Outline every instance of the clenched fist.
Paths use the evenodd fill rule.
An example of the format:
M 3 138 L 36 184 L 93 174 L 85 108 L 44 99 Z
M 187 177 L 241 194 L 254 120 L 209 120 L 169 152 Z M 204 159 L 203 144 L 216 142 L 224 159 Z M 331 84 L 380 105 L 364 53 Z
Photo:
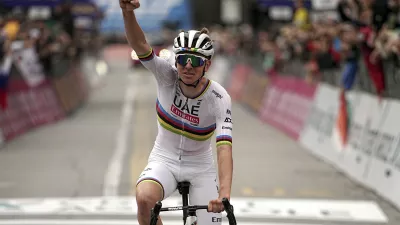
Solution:
M 120 6 L 123 11 L 132 11 L 140 7 L 140 3 L 139 0 L 119 0 Z
M 216 200 L 211 200 L 208 205 L 208 212 L 220 213 L 220 212 L 224 211 L 224 206 L 221 199 L 214 199 Z

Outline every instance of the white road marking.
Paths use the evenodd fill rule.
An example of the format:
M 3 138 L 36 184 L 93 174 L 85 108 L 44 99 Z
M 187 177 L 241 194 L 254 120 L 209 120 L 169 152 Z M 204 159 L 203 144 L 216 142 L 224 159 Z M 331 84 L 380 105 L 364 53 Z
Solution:
M 122 109 L 122 113 L 120 119 L 120 126 L 116 136 L 116 144 L 113 155 L 109 163 L 107 171 L 105 175 L 104 181 L 103 194 L 105 196 L 114 196 L 118 195 L 118 192 L 122 170 L 123 162 L 124 157 L 127 151 L 127 143 L 129 131 L 130 123 L 132 118 L 133 110 L 133 104 L 136 93 L 135 94 L 134 81 L 134 77 L 129 75 L 127 88 L 125 94 L 124 103 Z
M 374 201 L 352 201 L 330 200 L 294 199 L 246 198 L 232 197 L 231 202 L 234 207 L 236 217 L 240 219 L 248 218 L 271 219 L 277 219 L 286 220 L 290 219 L 301 220 L 328 221 L 367 222 L 387 223 L 388 219 L 379 206 Z M 135 198 L 133 197 L 109 197 L 87 198 L 71 198 L 27 199 L 0 199 L 0 215 L 116 215 L 137 215 L 137 207 Z M 182 205 L 181 198 L 177 197 L 171 197 L 163 201 L 163 207 L 170 207 Z M 163 212 L 162 215 L 165 219 L 181 215 L 182 211 L 173 211 L 171 212 Z

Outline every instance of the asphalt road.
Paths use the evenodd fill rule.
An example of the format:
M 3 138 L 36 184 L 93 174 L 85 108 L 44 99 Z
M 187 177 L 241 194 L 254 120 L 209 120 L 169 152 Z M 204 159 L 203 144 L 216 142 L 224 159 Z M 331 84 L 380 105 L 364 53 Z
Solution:
M 88 104 L 71 117 L 57 123 L 35 129 L 15 139 L 0 150 L 0 224 L 137 224 L 134 201 L 134 185 L 139 174 L 146 164 L 148 155 L 153 145 L 157 131 L 155 108 L 156 87 L 154 78 L 145 69 L 130 70 L 124 58 L 115 58 L 110 62 L 110 72 L 97 86 Z M 314 157 L 292 140 L 272 127 L 261 123 L 253 113 L 235 102 L 232 109 L 234 124 L 234 177 L 232 193 L 232 203 L 235 207 L 239 224 L 259 224 L 278 225 L 301 224 L 305 225 L 316 224 L 348 225 L 353 224 L 383 224 L 396 225 L 400 224 L 400 213 L 389 204 L 368 190 L 358 185 L 330 166 Z M 181 224 L 179 214 L 171 214 L 164 224 Z M 210 73 L 210 78 L 220 82 L 225 78 L 215 70 Z M 164 204 L 180 204 L 176 195 Z

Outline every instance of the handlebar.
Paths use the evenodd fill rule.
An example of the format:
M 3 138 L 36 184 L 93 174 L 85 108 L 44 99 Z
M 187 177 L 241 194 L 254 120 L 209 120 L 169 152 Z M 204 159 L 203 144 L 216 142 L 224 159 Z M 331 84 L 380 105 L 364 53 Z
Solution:
M 204 209 L 208 211 L 208 205 L 200 205 L 186 206 L 168 207 L 162 208 L 162 204 L 161 201 L 158 201 L 155 206 L 151 211 L 151 220 L 150 225 L 156 225 L 160 212 L 167 211 L 190 210 L 188 211 Z M 224 210 L 227 214 L 228 222 L 229 220 L 229 225 L 236 225 L 236 219 L 234 215 L 234 209 L 227 198 L 222 198 L 222 202 L 224 206 Z

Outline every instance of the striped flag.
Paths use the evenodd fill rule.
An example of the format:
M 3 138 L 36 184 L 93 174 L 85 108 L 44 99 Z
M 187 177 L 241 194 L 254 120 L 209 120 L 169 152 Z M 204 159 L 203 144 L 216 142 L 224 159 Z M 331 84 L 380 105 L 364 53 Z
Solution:
M 350 115 L 349 111 L 348 102 L 346 101 L 345 92 L 343 89 L 340 93 L 339 98 L 339 104 L 337 117 L 336 122 L 336 124 L 333 130 L 333 137 L 339 150 L 343 150 L 347 144 L 349 131 L 349 123 Z

